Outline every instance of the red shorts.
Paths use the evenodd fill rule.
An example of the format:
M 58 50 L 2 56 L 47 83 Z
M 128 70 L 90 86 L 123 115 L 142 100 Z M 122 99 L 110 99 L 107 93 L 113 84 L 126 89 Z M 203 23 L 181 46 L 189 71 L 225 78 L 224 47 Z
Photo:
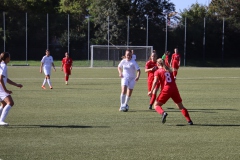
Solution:
M 153 82 L 153 79 L 152 81 L 148 81 L 148 91 L 151 91 L 152 86 Z M 158 89 L 160 87 L 160 83 L 159 82 L 155 85 L 155 89 Z
M 174 87 L 175 88 L 163 88 L 163 89 L 157 98 L 157 101 L 164 104 L 168 101 L 169 98 L 173 98 L 171 99 L 177 104 L 182 102 L 181 96 L 180 95 L 178 89 Z
M 69 68 L 65 68 L 64 66 L 64 73 L 70 75 L 71 75 L 71 69 Z
M 177 61 L 173 61 L 172 66 L 172 68 L 179 69 L 179 62 Z

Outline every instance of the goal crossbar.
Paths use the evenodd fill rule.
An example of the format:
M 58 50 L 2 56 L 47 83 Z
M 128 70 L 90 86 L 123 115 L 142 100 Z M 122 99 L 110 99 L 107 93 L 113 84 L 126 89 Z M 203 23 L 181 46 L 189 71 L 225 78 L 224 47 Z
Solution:
M 91 60 L 90 67 L 93 67 L 97 65 L 94 65 L 94 61 L 102 62 L 104 61 L 108 64 L 104 64 L 108 66 L 110 66 L 108 65 L 112 60 L 113 64 L 114 65 L 110 65 L 111 66 L 115 66 L 115 62 L 118 61 L 120 61 L 120 58 L 125 54 L 125 50 L 130 49 L 130 50 L 134 50 L 134 54 L 136 54 L 137 58 L 137 60 L 146 61 L 147 61 L 150 55 L 153 51 L 153 46 L 135 46 L 117 45 L 91 45 Z M 105 67 L 107 66 L 103 66 Z

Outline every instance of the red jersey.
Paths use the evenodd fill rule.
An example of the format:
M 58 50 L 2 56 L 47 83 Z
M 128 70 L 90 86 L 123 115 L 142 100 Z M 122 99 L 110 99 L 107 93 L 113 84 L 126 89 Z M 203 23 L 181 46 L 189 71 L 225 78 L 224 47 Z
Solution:
M 179 53 L 176 53 L 172 54 L 172 61 L 176 61 L 179 62 L 180 60 L 180 54 Z
M 63 67 L 66 68 L 70 68 L 72 65 L 72 60 L 69 56 L 69 58 L 64 57 L 62 60 Z
M 157 101 L 158 101 L 164 104 L 165 103 L 166 103 L 169 98 L 172 98 L 175 103 L 179 103 L 183 101 L 182 100 L 179 93 L 174 77 L 172 72 L 166 71 L 165 69 L 161 68 L 154 73 L 154 76 L 157 76 L 159 81 L 160 81 L 161 91 L 157 99 Z
M 154 61 L 150 60 L 146 62 L 145 69 L 149 69 L 155 67 L 156 67 L 157 70 L 157 68 L 157 62 L 152 62 Z M 156 70 L 152 70 L 154 71 L 149 71 L 148 74 L 148 81 L 153 81 L 154 77 L 154 73 Z
M 172 55 L 172 65 L 171 63 L 172 67 L 173 68 L 178 69 L 179 67 L 180 58 L 180 54 L 179 53 L 175 53 L 173 54 Z
M 165 60 L 165 65 L 169 67 L 170 67 L 169 62 L 169 55 L 166 55 Z

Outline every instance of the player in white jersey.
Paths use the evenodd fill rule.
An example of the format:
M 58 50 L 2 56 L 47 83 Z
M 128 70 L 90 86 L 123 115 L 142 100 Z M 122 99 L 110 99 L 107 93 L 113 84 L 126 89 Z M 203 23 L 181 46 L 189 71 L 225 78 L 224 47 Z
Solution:
M 6 87 L 6 83 L 16 86 L 21 88 L 23 86 L 20 84 L 18 84 L 12 81 L 8 78 L 7 70 L 8 70 L 7 66 L 7 62 L 8 64 L 10 60 L 10 55 L 8 52 L 4 52 L 0 54 L 0 63 L 1 61 L 0 68 L 0 100 L 1 104 L 0 109 L 0 126 L 6 126 L 9 124 L 5 122 L 4 122 L 10 110 L 14 104 L 14 102 L 11 96 L 12 91 L 8 90 Z
M 134 50 L 130 50 L 132 51 L 132 59 L 136 61 L 136 55 L 134 54 Z
M 54 89 L 53 88 L 51 84 L 50 78 L 51 72 L 51 68 L 52 66 L 55 71 L 56 71 L 53 61 L 53 58 L 50 54 L 50 52 L 47 48 L 46 53 L 46 55 L 42 58 L 40 68 L 40 73 L 42 73 L 42 69 L 43 69 L 45 76 L 45 78 L 43 82 L 42 87 L 43 89 L 47 89 L 45 87 L 45 83 L 47 82 L 50 88 L 50 89 Z
M 121 105 L 119 111 L 128 111 L 129 108 L 128 103 L 132 94 L 133 89 L 135 85 L 136 81 L 138 81 L 138 80 L 140 76 L 140 69 L 136 61 L 132 59 L 132 55 L 131 50 L 126 50 L 125 52 L 125 56 L 124 56 L 122 61 L 119 63 L 118 68 L 119 76 L 121 79 L 121 90 L 120 101 Z M 137 71 L 137 76 L 136 74 Z

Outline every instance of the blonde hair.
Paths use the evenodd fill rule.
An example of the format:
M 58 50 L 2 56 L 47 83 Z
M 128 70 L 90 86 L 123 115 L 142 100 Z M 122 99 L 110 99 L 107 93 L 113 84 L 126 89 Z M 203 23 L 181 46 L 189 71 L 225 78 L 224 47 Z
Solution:
M 157 58 L 157 63 L 161 66 L 167 71 L 172 72 L 172 69 L 165 65 L 165 61 L 161 58 L 159 58 L 158 60 Z

